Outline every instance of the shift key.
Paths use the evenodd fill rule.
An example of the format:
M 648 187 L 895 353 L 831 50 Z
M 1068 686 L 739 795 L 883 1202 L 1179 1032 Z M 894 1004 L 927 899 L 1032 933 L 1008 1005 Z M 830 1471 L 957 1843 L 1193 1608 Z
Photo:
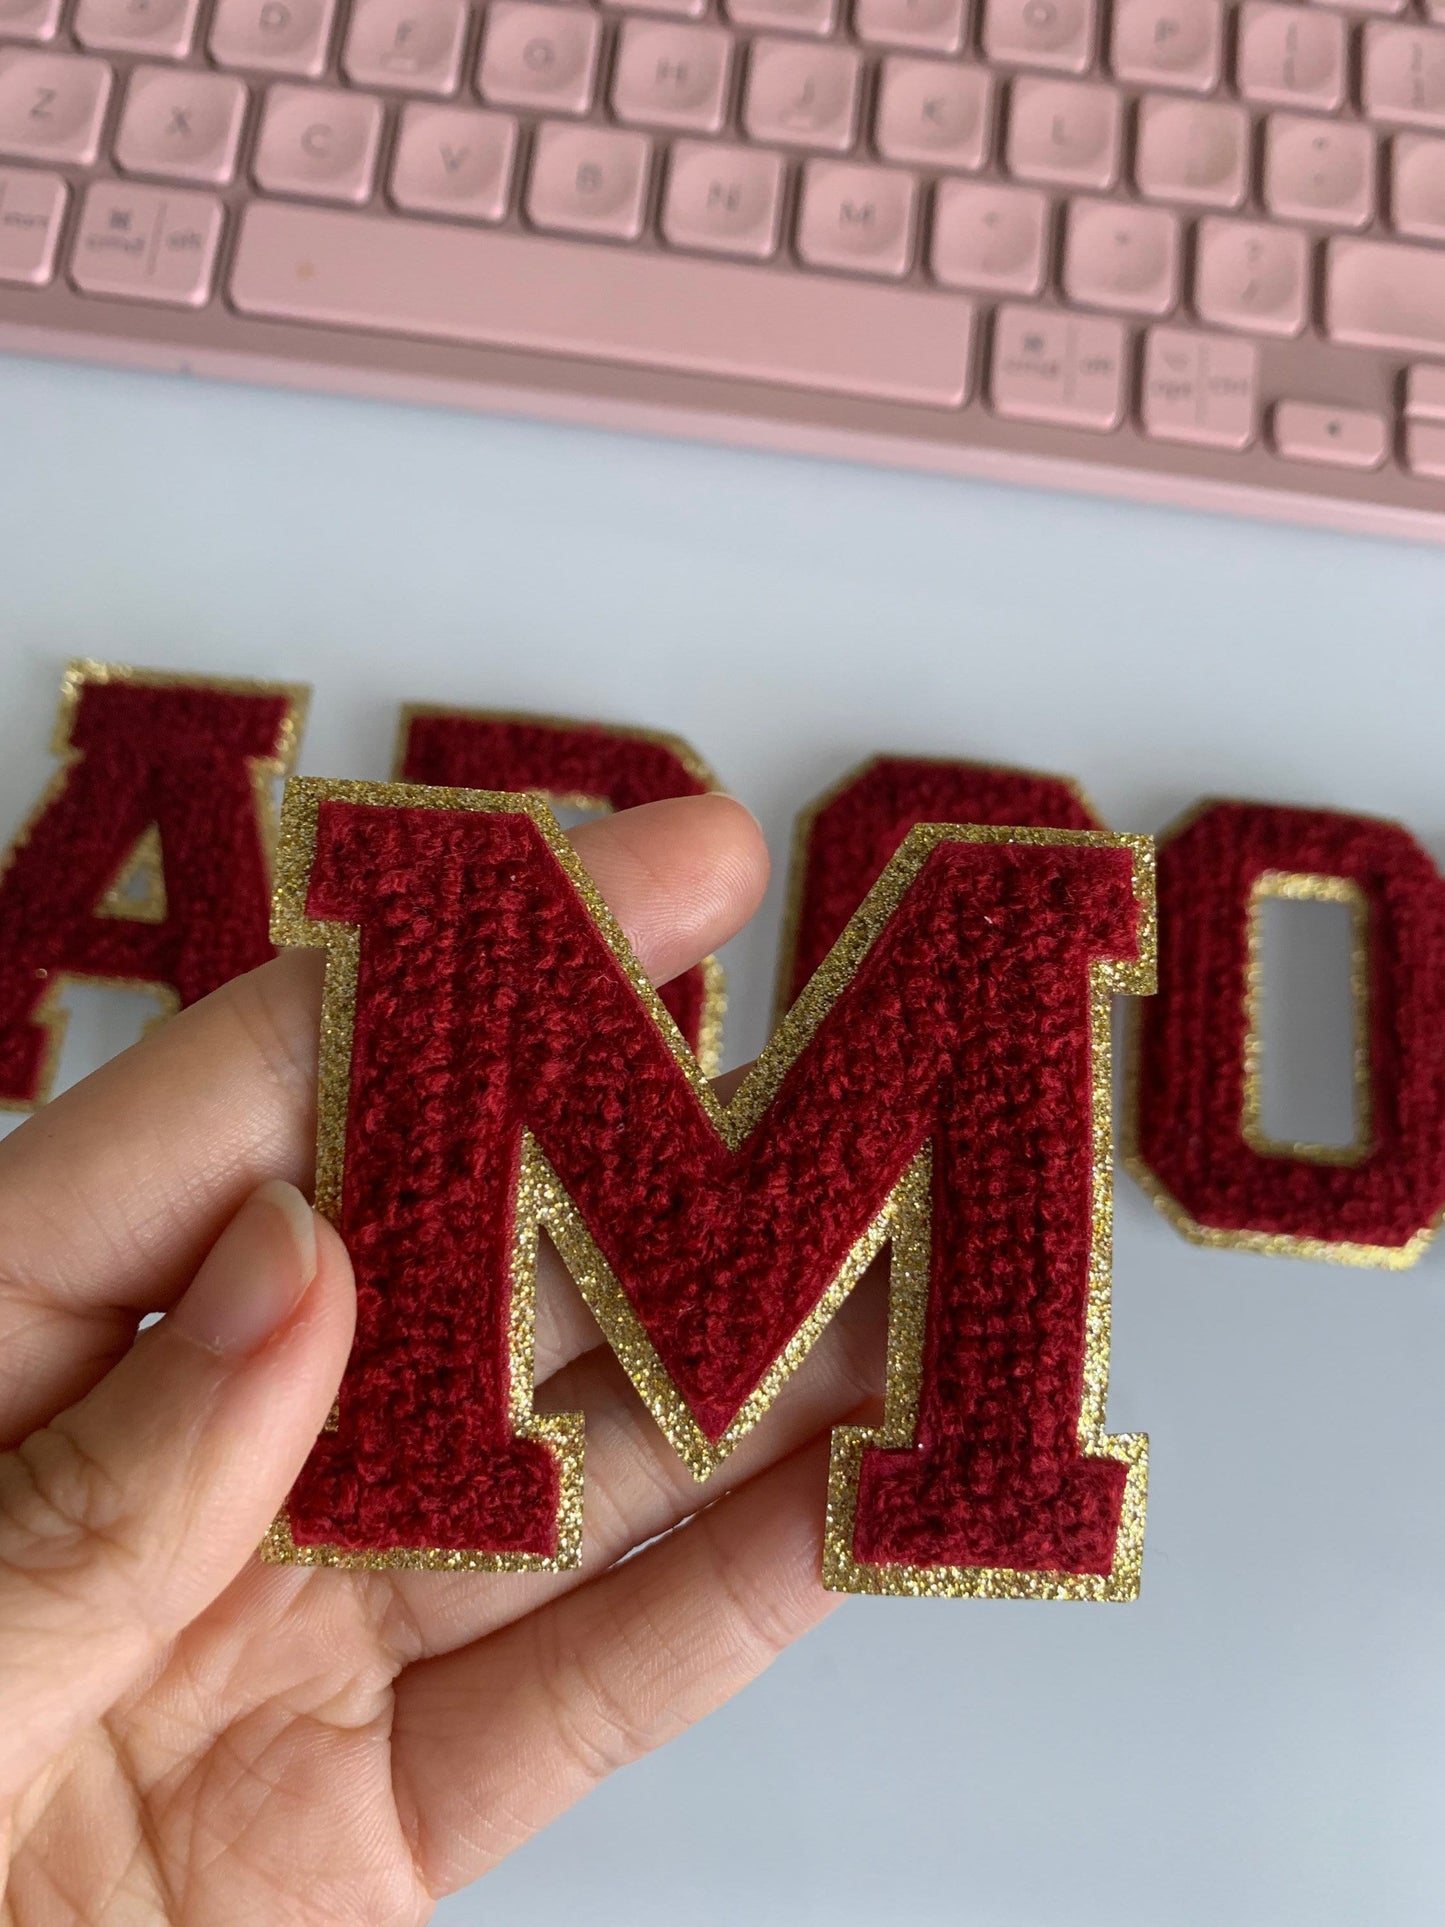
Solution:
M 1326 333 L 1346 344 L 1402 353 L 1445 354 L 1445 251 L 1379 241 L 1343 238 L 1331 242 L 1328 250 L 1325 307 Z

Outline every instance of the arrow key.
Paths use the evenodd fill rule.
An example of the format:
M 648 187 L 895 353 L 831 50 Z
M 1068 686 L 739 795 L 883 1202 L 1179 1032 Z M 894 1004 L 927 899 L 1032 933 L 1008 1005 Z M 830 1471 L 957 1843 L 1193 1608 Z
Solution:
M 1276 404 L 1272 416 L 1273 442 L 1278 453 L 1288 459 L 1370 471 L 1383 465 L 1389 448 L 1389 428 L 1383 416 L 1368 411 L 1333 408 L 1290 400 Z

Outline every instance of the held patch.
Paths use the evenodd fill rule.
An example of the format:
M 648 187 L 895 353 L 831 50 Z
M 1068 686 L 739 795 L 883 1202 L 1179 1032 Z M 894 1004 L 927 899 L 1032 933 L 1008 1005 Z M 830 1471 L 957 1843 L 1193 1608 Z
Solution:
M 1088 831 L 923 825 L 911 830 L 727 1107 L 721 1105 L 545 805 L 514 795 L 305 780 L 287 785 L 278 875 L 276 941 L 327 949 L 318 1136 L 318 1205 L 339 1226 L 357 1268 L 358 1328 L 333 1427 L 321 1435 L 264 1547 L 268 1559 L 309 1564 L 523 1570 L 575 1565 L 581 1555 L 582 1417 L 533 1413 L 532 1352 L 537 1227 L 544 1224 L 638 1392 L 693 1473 L 703 1479 L 759 1420 L 875 1255 L 891 1243 L 892 1295 L 884 1424 L 835 1432 L 824 1557 L 826 1583 L 848 1591 L 1128 1599 L 1138 1592 L 1147 1468 L 1144 1438 L 1106 1434 L 1111 1214 L 1109 995 L 1150 990 L 1155 962 L 1151 842 Z
M 1420 1257 L 1445 1211 L 1445 881 L 1408 831 L 1391 822 L 1324 811 L 1229 801 L 1202 805 L 1160 842 L 1159 913 L 1163 934 L 1158 995 L 1138 1012 L 1129 1093 L 1129 1165 L 1134 1175 L 1179 1230 L 1194 1242 L 1395 1270 Z M 1355 1144 L 1338 1148 L 1274 1142 L 1262 1131 L 1259 1082 L 1257 926 L 1260 902 L 1271 896 L 1339 900 L 1351 906 L 1355 927 L 1357 1113 L 1363 1127 Z
M 721 790 L 716 774 L 684 739 L 675 735 L 572 718 L 415 705 L 402 708 L 393 773 L 398 780 L 442 787 L 533 792 L 557 808 L 568 807 L 602 812 Z M 725 973 L 717 958 L 710 956 L 658 990 L 662 1001 L 710 1076 L 720 1068 L 726 1001 Z
M 0 866 L 0 1108 L 33 1109 L 44 1103 L 51 1090 L 67 1017 L 59 996 L 67 979 L 160 990 L 171 1009 L 189 1004 L 274 955 L 268 932 L 270 847 L 275 833 L 269 783 L 293 767 L 307 701 L 304 687 L 164 674 L 77 660 L 65 672 L 53 750 L 64 762 Z

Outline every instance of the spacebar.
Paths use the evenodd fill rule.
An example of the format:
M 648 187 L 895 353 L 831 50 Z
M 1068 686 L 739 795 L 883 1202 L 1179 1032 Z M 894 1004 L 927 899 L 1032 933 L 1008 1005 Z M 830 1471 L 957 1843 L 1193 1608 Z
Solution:
M 544 352 L 935 406 L 957 406 L 966 396 L 973 308 L 963 297 L 613 247 L 278 204 L 252 203 L 241 225 L 230 282 L 231 302 L 242 314 L 455 342 Z

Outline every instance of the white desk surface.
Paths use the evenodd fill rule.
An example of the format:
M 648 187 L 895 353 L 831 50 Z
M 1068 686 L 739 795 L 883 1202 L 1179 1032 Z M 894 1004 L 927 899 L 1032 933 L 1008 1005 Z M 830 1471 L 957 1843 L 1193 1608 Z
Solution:
M 316 692 L 302 770 L 384 776 L 400 701 L 440 701 L 638 720 L 688 735 L 762 818 L 778 864 L 768 906 L 731 949 L 730 1058 L 751 1055 L 764 1035 L 789 824 L 798 806 L 871 750 L 888 747 L 1076 773 L 1116 827 L 1154 830 L 1202 793 L 1277 797 L 1398 816 L 1445 860 L 1445 552 L 864 470 L 423 412 L 0 361 L 0 820 L 8 837 L 44 781 L 60 663 L 69 654 L 310 681 Z M 1183 1244 L 1125 1179 L 1119 1193 L 1111 1428 L 1153 1435 L 1144 1598 L 1132 1608 L 855 1600 L 716 1719 L 614 1780 L 437 1917 L 449 1927 L 487 1920 L 772 1927 L 1428 1927 L 1441 1919 L 1445 1782 L 1445 1243 L 1402 1277 L 1201 1251 Z

